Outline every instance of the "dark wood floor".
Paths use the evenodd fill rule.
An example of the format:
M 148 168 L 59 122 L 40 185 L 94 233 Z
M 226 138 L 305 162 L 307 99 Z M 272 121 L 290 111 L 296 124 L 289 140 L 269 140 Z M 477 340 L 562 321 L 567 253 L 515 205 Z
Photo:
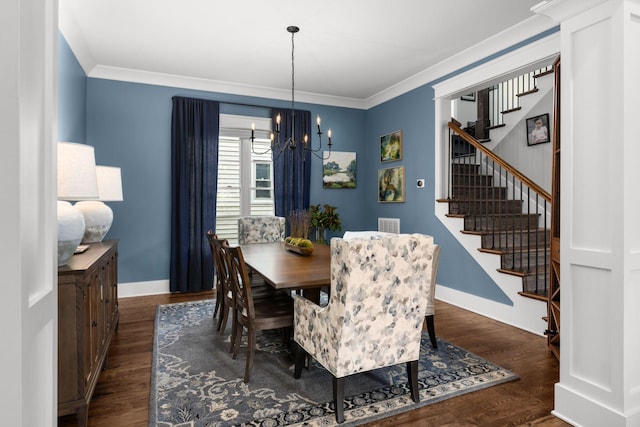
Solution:
M 553 386 L 558 380 L 559 363 L 548 351 L 545 338 L 528 333 L 442 302 L 437 302 L 435 322 L 438 336 L 513 371 L 520 376 L 518 380 L 454 398 L 368 425 L 371 426 L 535 426 L 556 427 L 569 425 L 550 415 L 553 405 Z M 120 324 L 109 349 L 108 368 L 102 371 L 89 409 L 89 426 L 147 426 L 149 401 L 153 332 L 156 305 L 212 297 L 212 292 L 193 295 L 165 295 L 120 299 Z M 75 416 L 67 416 L 59 419 L 59 427 L 76 426 Z M 541 319 L 541 330 L 545 326 Z

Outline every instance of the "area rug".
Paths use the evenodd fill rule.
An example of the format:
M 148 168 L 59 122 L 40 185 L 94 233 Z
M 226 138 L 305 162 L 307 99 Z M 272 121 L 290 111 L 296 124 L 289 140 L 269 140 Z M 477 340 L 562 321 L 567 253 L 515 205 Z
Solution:
M 332 401 L 332 376 L 320 365 L 313 362 L 309 369 L 304 369 L 300 379 L 293 379 L 293 357 L 277 331 L 269 331 L 257 334 L 257 346 L 249 385 L 243 382 L 246 358 L 246 342 L 241 346 L 237 359 L 233 360 L 229 352 L 229 330 L 224 334 L 217 333 L 212 315 L 214 300 L 193 302 L 157 306 L 152 367 L 149 425 L 162 427 L 301 426 L 326 426 L 336 424 Z M 350 376 L 345 381 L 345 426 L 359 425 L 440 401 L 516 379 L 518 375 L 438 338 L 438 350 L 433 350 L 426 332 L 422 339 L 419 371 L 420 403 L 414 403 L 409 394 L 405 364 Z

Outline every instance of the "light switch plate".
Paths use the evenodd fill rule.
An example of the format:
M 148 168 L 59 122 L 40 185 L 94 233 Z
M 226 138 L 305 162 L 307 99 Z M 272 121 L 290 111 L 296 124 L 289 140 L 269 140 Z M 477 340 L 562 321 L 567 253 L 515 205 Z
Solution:
M 417 180 L 416 184 L 417 188 L 421 189 L 425 187 L 425 179 L 417 179 Z

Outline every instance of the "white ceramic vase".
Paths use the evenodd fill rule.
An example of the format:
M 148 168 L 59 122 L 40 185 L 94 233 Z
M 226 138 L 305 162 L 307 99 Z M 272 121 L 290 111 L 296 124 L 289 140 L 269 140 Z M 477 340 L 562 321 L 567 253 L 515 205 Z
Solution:
M 113 219 L 113 214 L 112 209 L 101 201 L 80 201 L 75 204 L 75 207 L 80 210 L 84 217 L 85 227 L 82 243 L 96 243 L 101 242 L 111 227 Z
M 57 228 L 58 240 L 58 266 L 62 266 L 66 264 L 73 255 L 76 249 L 82 240 L 85 228 L 84 217 L 80 211 L 68 202 L 64 201 L 57 201 L 57 220 L 58 224 Z

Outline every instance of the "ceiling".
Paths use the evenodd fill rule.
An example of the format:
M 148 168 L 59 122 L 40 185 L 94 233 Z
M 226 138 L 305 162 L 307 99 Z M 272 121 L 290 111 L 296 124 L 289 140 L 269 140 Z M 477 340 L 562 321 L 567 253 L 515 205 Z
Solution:
M 286 26 L 295 25 L 301 28 L 295 36 L 295 96 L 305 93 L 359 100 L 366 100 L 519 23 L 536 16 L 530 9 L 541 0 L 458 0 L 436 1 L 414 0 L 321 0 L 313 2 L 300 0 L 281 0 L 268 2 L 263 0 L 59 0 L 60 28 L 88 76 L 101 76 L 108 72 L 175 76 L 244 87 L 250 91 L 265 88 L 291 92 L 291 36 Z

